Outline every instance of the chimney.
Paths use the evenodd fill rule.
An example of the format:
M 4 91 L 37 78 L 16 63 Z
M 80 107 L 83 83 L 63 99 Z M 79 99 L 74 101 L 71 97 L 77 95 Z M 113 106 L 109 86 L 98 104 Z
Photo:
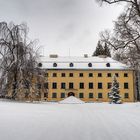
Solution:
M 58 55 L 56 54 L 50 54 L 50 56 L 48 57 L 53 58 L 58 58 Z
M 88 54 L 84 54 L 84 58 L 88 58 Z

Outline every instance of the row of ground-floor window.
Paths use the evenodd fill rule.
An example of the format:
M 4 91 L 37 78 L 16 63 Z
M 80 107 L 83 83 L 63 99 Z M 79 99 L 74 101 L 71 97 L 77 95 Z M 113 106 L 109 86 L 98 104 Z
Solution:
M 88 96 L 88 98 L 100 98 L 99 99 L 103 98 L 103 93 L 98 93 L 96 97 L 94 95 L 94 93 L 89 93 Z M 58 94 L 55 92 L 51 94 L 51 98 L 58 98 Z M 60 93 L 60 98 L 64 98 L 68 96 L 64 93 Z M 127 99 L 128 97 L 129 99 L 129 93 L 124 93 L 123 98 Z M 84 93 L 79 93 L 78 97 L 81 98 L 85 98 L 84 95 Z M 48 99 L 48 94 L 46 93 L 44 93 L 44 97 L 47 97 Z M 109 98 L 109 93 L 107 93 L 107 97 Z M 73 96 L 75 96 L 74 94 Z

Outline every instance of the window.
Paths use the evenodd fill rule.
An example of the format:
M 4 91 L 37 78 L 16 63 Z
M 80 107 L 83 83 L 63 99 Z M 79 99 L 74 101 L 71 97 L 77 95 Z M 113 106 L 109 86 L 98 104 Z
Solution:
M 79 77 L 83 77 L 83 73 L 79 73 Z
M 116 75 L 114 76 L 119 77 L 119 74 L 117 73 L 114 74 Z
M 48 98 L 48 93 L 45 92 L 44 95 L 44 97 Z
M 89 89 L 93 89 L 93 83 L 89 83 Z
M 75 88 L 74 87 L 73 83 L 69 83 L 69 88 L 71 89 Z
M 61 93 L 61 98 L 65 98 L 65 93 Z
M 128 88 L 128 83 L 124 83 L 124 89 L 128 89 L 129 87 Z
M 57 98 L 57 93 L 52 93 L 52 98 Z
M 47 73 L 44 74 L 45 77 L 49 77 L 49 74 Z
M 66 87 L 66 83 L 61 83 L 61 89 L 65 89 Z
M 38 75 L 42 75 L 43 74 L 39 71 L 38 70 Z
M 79 86 L 80 89 L 84 89 L 84 83 L 80 83 Z
M 73 77 L 73 73 L 69 73 L 69 77 Z
M 89 73 L 89 77 L 93 77 L 93 73 Z
M 57 67 L 57 63 L 53 63 L 53 67 Z
M 128 77 L 128 73 L 124 73 L 124 77 Z
M 112 85 L 113 84 L 109 82 L 108 84 L 107 82 L 107 88 L 110 89 Z
M 65 77 L 65 73 L 61 73 L 61 77 Z
M 28 98 L 29 94 L 30 93 L 26 91 L 25 94 L 25 98 Z
M 93 98 L 93 93 L 89 93 L 89 98 Z
M 48 83 L 44 83 L 44 88 L 47 89 L 48 89 Z
M 30 85 L 30 82 L 27 80 L 25 80 L 24 83 L 24 88 L 29 89 Z
M 102 83 L 98 83 L 98 89 L 102 89 Z
M 107 93 L 108 98 L 110 98 L 110 93 Z
M 88 67 L 92 67 L 92 63 L 88 63 Z
M 57 89 L 57 83 L 53 82 L 55 83 L 52 83 L 52 87 L 53 89 Z
M 108 63 L 107 62 L 106 67 L 110 67 L 110 63 Z
M 39 82 L 37 85 L 38 90 L 39 89 L 41 89 L 41 84 Z
M 102 73 L 98 73 L 98 77 L 102 77 Z
M 36 94 L 36 96 L 41 97 L 41 92 L 39 90 Z
M 107 73 L 107 77 L 111 77 L 111 73 Z
M 75 65 L 72 63 L 70 63 L 69 66 L 72 67 Z
M 98 98 L 102 98 L 102 93 L 98 93 Z
M 129 94 L 127 93 L 125 93 L 124 96 L 124 98 L 129 98 Z
M 42 67 L 42 63 L 38 63 L 38 67 Z
M 53 77 L 57 77 L 57 73 L 53 73 Z
M 79 98 L 84 98 L 84 94 L 83 93 L 79 93 Z

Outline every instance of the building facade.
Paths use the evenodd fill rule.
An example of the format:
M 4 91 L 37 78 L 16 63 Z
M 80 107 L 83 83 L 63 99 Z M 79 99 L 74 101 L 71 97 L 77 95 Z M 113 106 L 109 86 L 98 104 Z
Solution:
M 135 98 L 134 77 L 134 71 L 124 64 L 123 64 L 112 59 L 104 56 L 94 57 L 88 57 L 87 55 L 83 57 L 60 57 L 56 55 L 52 55 L 49 57 L 42 57 L 40 61 L 42 65 L 42 69 L 44 70 L 44 75 L 46 80 L 45 87 L 47 92 L 43 93 L 42 94 L 41 98 L 43 99 L 41 100 L 54 101 L 59 101 L 69 96 L 74 96 L 81 99 L 82 100 L 88 102 L 107 102 L 110 100 L 109 97 L 109 93 L 111 89 L 112 80 L 113 80 L 112 76 L 113 77 L 115 74 L 119 83 L 120 91 L 121 98 L 123 102 L 134 102 Z

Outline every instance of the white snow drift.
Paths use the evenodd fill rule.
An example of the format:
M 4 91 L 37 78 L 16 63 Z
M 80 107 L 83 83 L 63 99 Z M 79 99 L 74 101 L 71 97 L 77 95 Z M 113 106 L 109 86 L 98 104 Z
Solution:
M 68 97 L 58 103 L 62 104 L 81 104 L 85 103 L 85 102 L 73 96 L 69 96 L 71 97 Z
M 114 105 L 116 104 L 100 103 L 96 103 L 74 104 L 69 104 L 47 103 L 40 104 L 38 103 L 34 104 L 30 103 L 24 103 L 4 102 L 0 102 L 0 140 L 140 140 L 140 103 L 133 103 Z

